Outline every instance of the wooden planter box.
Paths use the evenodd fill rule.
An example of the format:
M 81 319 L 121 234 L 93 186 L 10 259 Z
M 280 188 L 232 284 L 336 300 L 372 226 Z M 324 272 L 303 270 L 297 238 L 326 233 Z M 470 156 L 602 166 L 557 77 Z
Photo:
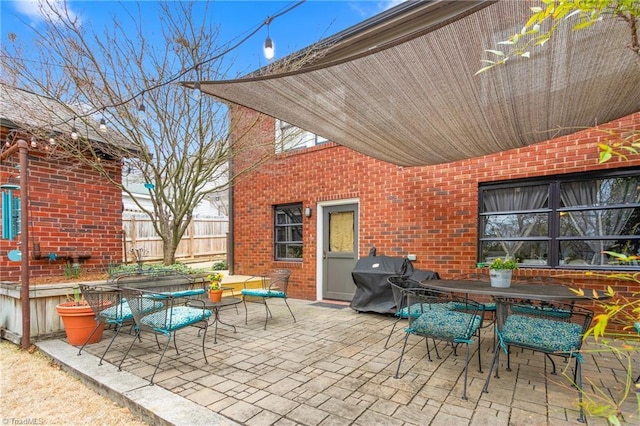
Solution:
M 62 322 L 56 310 L 56 306 L 73 298 L 73 289 L 80 283 L 69 283 L 67 284 L 57 284 L 35 285 L 30 286 L 30 334 L 32 340 L 41 340 L 47 338 L 61 337 L 65 334 Z M 0 283 L 0 337 L 20 345 L 22 336 L 22 316 L 21 285 L 6 283 Z M 98 285 L 105 282 L 91 282 Z

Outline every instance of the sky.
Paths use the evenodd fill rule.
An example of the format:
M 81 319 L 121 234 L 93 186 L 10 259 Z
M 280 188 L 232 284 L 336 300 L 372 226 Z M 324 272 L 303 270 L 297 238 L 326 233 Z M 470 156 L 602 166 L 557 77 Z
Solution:
M 287 13 L 274 19 L 269 27 L 269 34 L 275 45 L 275 59 L 281 58 L 371 17 L 401 2 L 402 0 L 308 0 Z M 294 4 L 298 1 L 269 1 L 219 0 L 212 3 L 207 18 L 212 23 L 221 25 L 219 39 L 223 43 L 241 39 L 264 22 L 269 17 L 278 14 Z M 0 19 L 1 43 L 7 43 L 9 33 L 15 33 L 21 41 L 27 45 L 33 31 L 30 27 L 38 27 L 42 21 L 39 13 L 38 0 L 0 0 Z M 124 16 L 127 10 L 133 10 L 135 3 L 130 1 L 93 0 L 95 1 L 68 1 L 69 8 L 82 22 L 98 33 L 115 18 L 122 17 L 127 22 Z M 263 54 L 263 44 L 268 32 L 263 28 L 228 56 L 233 63 L 233 74 L 244 74 L 264 66 L 268 63 Z M 157 1 L 140 1 L 144 19 L 142 23 L 145 33 L 151 36 L 160 30 L 159 25 Z M 61 0 L 48 0 L 55 2 Z

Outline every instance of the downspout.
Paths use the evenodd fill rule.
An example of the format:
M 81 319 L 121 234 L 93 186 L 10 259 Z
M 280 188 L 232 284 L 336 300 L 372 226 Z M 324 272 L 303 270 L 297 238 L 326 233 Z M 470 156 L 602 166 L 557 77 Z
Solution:
M 31 346 L 30 337 L 30 289 L 29 252 L 28 223 L 29 219 L 28 214 L 28 195 L 29 191 L 28 182 L 28 143 L 21 139 L 16 142 L 19 149 L 20 175 L 20 184 L 21 230 L 21 296 L 22 318 L 22 336 L 21 345 L 22 349 L 27 349 Z
M 29 281 L 30 275 L 29 266 L 28 237 L 28 154 L 29 146 L 26 141 L 22 139 L 18 139 L 15 145 L 11 146 L 0 155 L 0 160 L 8 157 L 18 150 L 20 169 L 20 197 L 21 219 L 21 237 L 20 241 L 21 247 L 21 290 L 22 330 L 21 347 L 26 350 L 31 346 L 30 335 L 30 290 Z
M 228 207 L 229 229 L 227 237 L 227 262 L 229 275 L 234 275 L 234 224 L 234 210 L 233 206 L 234 202 L 233 191 L 233 180 L 232 178 L 228 191 L 229 192 L 228 199 Z M 233 154 L 229 161 L 229 176 L 233 178 Z

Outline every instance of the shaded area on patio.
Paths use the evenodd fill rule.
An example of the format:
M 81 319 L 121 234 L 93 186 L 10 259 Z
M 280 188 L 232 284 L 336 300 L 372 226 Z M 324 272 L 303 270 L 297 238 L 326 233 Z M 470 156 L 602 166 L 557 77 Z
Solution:
M 442 360 L 427 361 L 424 340 L 411 336 L 402 366 L 400 379 L 393 379 L 405 332 L 397 330 L 387 350 L 384 345 L 394 321 L 394 317 L 377 314 L 360 314 L 347 307 L 343 309 L 330 308 L 307 301 L 289 299 L 298 321 L 293 323 L 284 305 L 272 307 L 274 317 L 267 330 L 263 330 L 263 305 L 249 303 L 249 324 L 244 324 L 244 313 L 232 309 L 221 312 L 223 319 L 237 326 L 237 333 L 226 327 L 218 328 L 218 344 L 208 337 L 205 344 L 209 363 L 205 365 L 196 329 L 185 330 L 178 338 L 179 357 L 171 346 L 155 377 L 156 385 L 236 422 L 249 425 L 268 424 L 297 424 L 316 425 L 339 424 L 370 425 L 479 424 L 577 424 L 576 394 L 564 376 L 544 374 L 551 369 L 544 355 L 516 349 L 511 357 L 512 373 L 501 367 L 499 380 L 494 378 L 489 393 L 481 394 L 492 353 L 492 329 L 484 329 L 481 347 L 484 373 L 477 371 L 477 360 L 473 355 L 469 368 L 468 402 L 461 399 L 464 356 L 460 349 L 457 357 L 443 343 L 439 344 Z M 593 389 L 587 380 L 615 394 L 621 392 L 625 375 L 625 366 L 610 353 L 594 353 L 596 345 L 591 340 L 583 346 L 585 362 L 583 368 L 586 391 L 590 395 Z M 123 364 L 124 370 L 147 380 L 160 353 L 152 336 L 146 333 Z M 105 359 L 108 363 L 117 364 L 133 337 L 126 334 L 118 337 Z M 105 330 L 105 337 L 100 343 L 88 346 L 85 351 L 97 356 L 101 355 L 113 331 Z M 587 424 L 603 424 L 601 419 L 587 418 Z M 624 412 L 633 412 L 632 401 Z M 193 419 L 185 418 L 184 424 L 191 424 Z M 633 365 L 640 364 L 637 354 Z M 559 370 L 567 365 L 559 362 Z

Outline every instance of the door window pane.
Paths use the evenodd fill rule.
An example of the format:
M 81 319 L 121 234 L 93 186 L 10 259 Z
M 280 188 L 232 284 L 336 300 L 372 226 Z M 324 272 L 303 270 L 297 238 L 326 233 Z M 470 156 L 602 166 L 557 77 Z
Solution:
M 334 212 L 329 215 L 329 250 L 332 252 L 354 252 L 354 240 L 355 236 L 354 225 L 354 212 Z

